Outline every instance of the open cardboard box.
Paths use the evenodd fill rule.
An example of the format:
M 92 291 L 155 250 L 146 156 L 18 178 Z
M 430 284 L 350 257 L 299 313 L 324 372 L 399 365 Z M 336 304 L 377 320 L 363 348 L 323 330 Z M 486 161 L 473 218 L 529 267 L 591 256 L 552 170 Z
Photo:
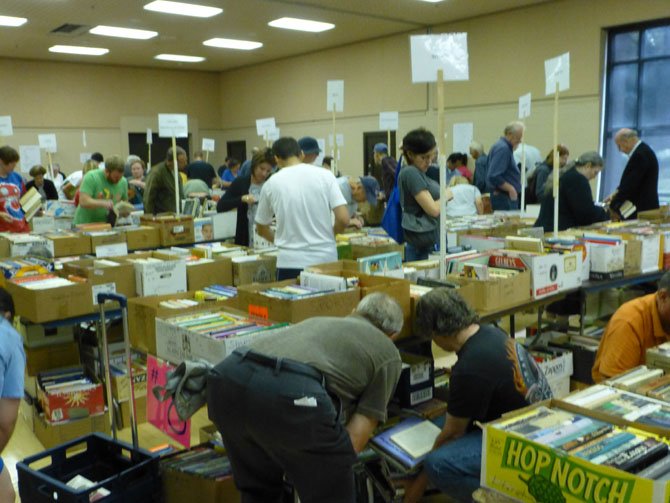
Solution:
M 114 266 L 103 264 L 97 259 L 81 259 L 64 263 L 61 275 L 65 277 L 72 275 L 86 278 L 91 285 L 109 285 L 109 289 L 124 295 L 128 298 L 136 297 L 135 271 L 132 264 L 111 259 L 104 259 L 119 265 Z M 97 304 L 96 298 L 92 303 Z
M 197 261 L 186 261 L 187 290 L 192 291 L 198 290 L 215 284 L 224 285 L 233 285 L 232 260 L 227 257 L 215 257 L 210 259 L 204 259 Z M 154 252 L 155 258 L 176 259 L 180 258 L 180 255 L 172 253 L 168 250 Z
M 121 228 L 125 232 L 128 249 L 130 251 L 145 249 L 154 249 L 161 246 L 160 231 L 159 227 L 149 226 L 141 226 L 139 227 L 125 230 Z
M 39 323 L 60 320 L 90 314 L 94 311 L 91 289 L 91 285 L 87 282 L 75 283 L 54 288 L 42 289 L 30 289 L 11 281 L 7 281 L 5 287 L 14 300 L 16 314 L 35 323 Z

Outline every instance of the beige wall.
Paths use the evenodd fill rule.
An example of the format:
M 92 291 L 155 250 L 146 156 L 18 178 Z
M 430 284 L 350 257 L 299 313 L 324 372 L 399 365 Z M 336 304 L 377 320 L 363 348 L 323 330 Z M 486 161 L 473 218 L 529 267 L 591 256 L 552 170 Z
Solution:
M 345 111 L 336 115 L 336 132 L 345 134 L 340 167 L 347 174 L 363 172 L 363 132 L 377 130 L 379 111 L 400 110 L 400 139 L 408 130 L 422 125 L 436 131 L 435 85 L 412 84 L 408 33 L 228 72 L 218 73 L 0 59 L 2 106 L 1 115 L 11 114 L 16 135 L 5 140 L 14 145 L 36 144 L 38 132 L 56 132 L 60 150 L 54 157 L 68 172 L 79 168 L 79 153 L 99 150 L 106 154 L 127 154 L 127 133 L 157 129 L 156 116 L 160 112 L 188 114 L 194 150 L 200 147 L 202 137 L 215 138 L 218 150 L 209 157 L 216 166 L 224 160 L 226 140 L 247 140 L 248 150 L 264 141 L 255 132 L 255 119 L 274 116 L 283 135 L 327 137 L 332 131 L 332 116 L 326 111 L 325 92 L 327 79 L 345 80 Z M 553 100 L 544 95 L 544 60 L 568 51 L 571 57 L 571 89 L 560 96 L 559 141 L 568 145 L 574 155 L 599 146 L 600 104 L 604 32 L 607 27 L 668 16 L 668 0 L 639 0 L 633 5 L 627 0 L 563 0 L 437 27 L 432 32 L 467 31 L 470 57 L 470 81 L 446 83 L 446 113 L 447 151 L 452 149 L 451 129 L 455 122 L 474 122 L 474 135 L 488 147 L 497 139 L 505 123 L 516 118 L 518 97 L 530 91 L 533 96 L 532 116 L 527 120 L 527 141 L 546 153 L 552 142 Z M 86 130 L 87 146 L 82 143 L 82 130 Z

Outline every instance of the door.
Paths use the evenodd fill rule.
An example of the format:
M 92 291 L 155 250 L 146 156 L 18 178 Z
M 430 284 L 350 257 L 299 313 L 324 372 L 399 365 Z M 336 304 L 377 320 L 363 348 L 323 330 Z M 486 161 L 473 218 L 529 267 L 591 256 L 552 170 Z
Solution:
M 243 163 L 247 159 L 246 146 L 246 141 L 227 141 L 227 157 L 231 157 Z
M 146 164 L 152 166 L 165 160 L 168 149 L 171 148 L 172 142 L 171 138 L 167 138 L 159 137 L 157 132 L 152 134 L 151 157 L 149 161 L 148 154 L 148 146 L 146 142 L 146 133 L 128 133 L 129 149 L 130 155 L 136 155 L 145 161 Z M 182 147 L 189 155 L 190 134 L 188 138 L 177 138 L 176 141 L 177 146 Z
M 389 155 L 395 158 L 396 146 L 396 131 L 390 131 L 390 145 L 388 145 L 388 133 L 385 131 L 379 131 L 377 132 L 363 132 L 364 138 L 363 137 L 364 148 L 364 174 L 373 176 L 377 179 L 381 186 L 382 182 L 381 175 L 381 167 L 376 167 L 374 164 L 374 157 L 373 152 L 375 144 L 382 143 L 386 144 L 389 148 Z

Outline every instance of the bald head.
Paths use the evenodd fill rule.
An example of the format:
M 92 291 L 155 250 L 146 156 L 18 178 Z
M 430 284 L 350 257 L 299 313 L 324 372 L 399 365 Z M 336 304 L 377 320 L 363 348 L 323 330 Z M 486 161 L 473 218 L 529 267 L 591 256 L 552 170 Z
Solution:
M 504 136 L 512 145 L 513 150 L 519 145 L 523 136 L 524 128 L 524 124 L 518 121 L 514 121 L 509 123 L 504 130 Z
M 639 140 L 637 132 L 635 130 L 627 128 L 622 128 L 615 134 L 614 139 L 615 143 L 618 147 L 619 151 L 625 154 L 629 154 L 633 149 Z

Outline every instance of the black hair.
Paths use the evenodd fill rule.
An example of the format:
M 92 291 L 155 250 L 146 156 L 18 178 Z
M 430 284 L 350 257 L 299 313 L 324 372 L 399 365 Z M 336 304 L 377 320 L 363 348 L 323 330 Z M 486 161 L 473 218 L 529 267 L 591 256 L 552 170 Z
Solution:
M 95 161 L 99 163 L 104 162 L 104 158 L 102 154 L 100 152 L 96 152 L 92 154 L 90 158 Z
M 328 166 L 332 166 L 333 157 L 331 156 L 325 156 L 323 159 L 322 164 L 327 164 Z
M 424 154 L 432 150 L 436 145 L 436 141 L 434 135 L 429 131 L 424 128 L 420 128 L 411 131 L 403 138 L 401 150 L 406 154 L 411 151 L 414 154 Z
M 0 159 L 3 163 L 8 164 L 14 162 L 19 162 L 19 153 L 12 147 L 7 145 L 0 147 Z
M 421 336 L 430 338 L 433 334 L 440 336 L 454 336 L 479 320 L 478 314 L 470 307 L 455 289 L 447 288 L 437 288 L 422 296 L 416 306 L 415 323 L 415 332 Z
M 282 137 L 275 141 L 272 146 L 272 150 L 275 156 L 281 159 L 285 160 L 291 157 L 300 157 L 301 149 L 298 143 L 294 138 L 290 137 Z
M 11 295 L 4 288 L 0 287 L 0 312 L 4 318 L 4 314 L 8 312 L 10 313 L 10 319 L 13 319 L 15 312 L 15 308 L 13 299 Z

